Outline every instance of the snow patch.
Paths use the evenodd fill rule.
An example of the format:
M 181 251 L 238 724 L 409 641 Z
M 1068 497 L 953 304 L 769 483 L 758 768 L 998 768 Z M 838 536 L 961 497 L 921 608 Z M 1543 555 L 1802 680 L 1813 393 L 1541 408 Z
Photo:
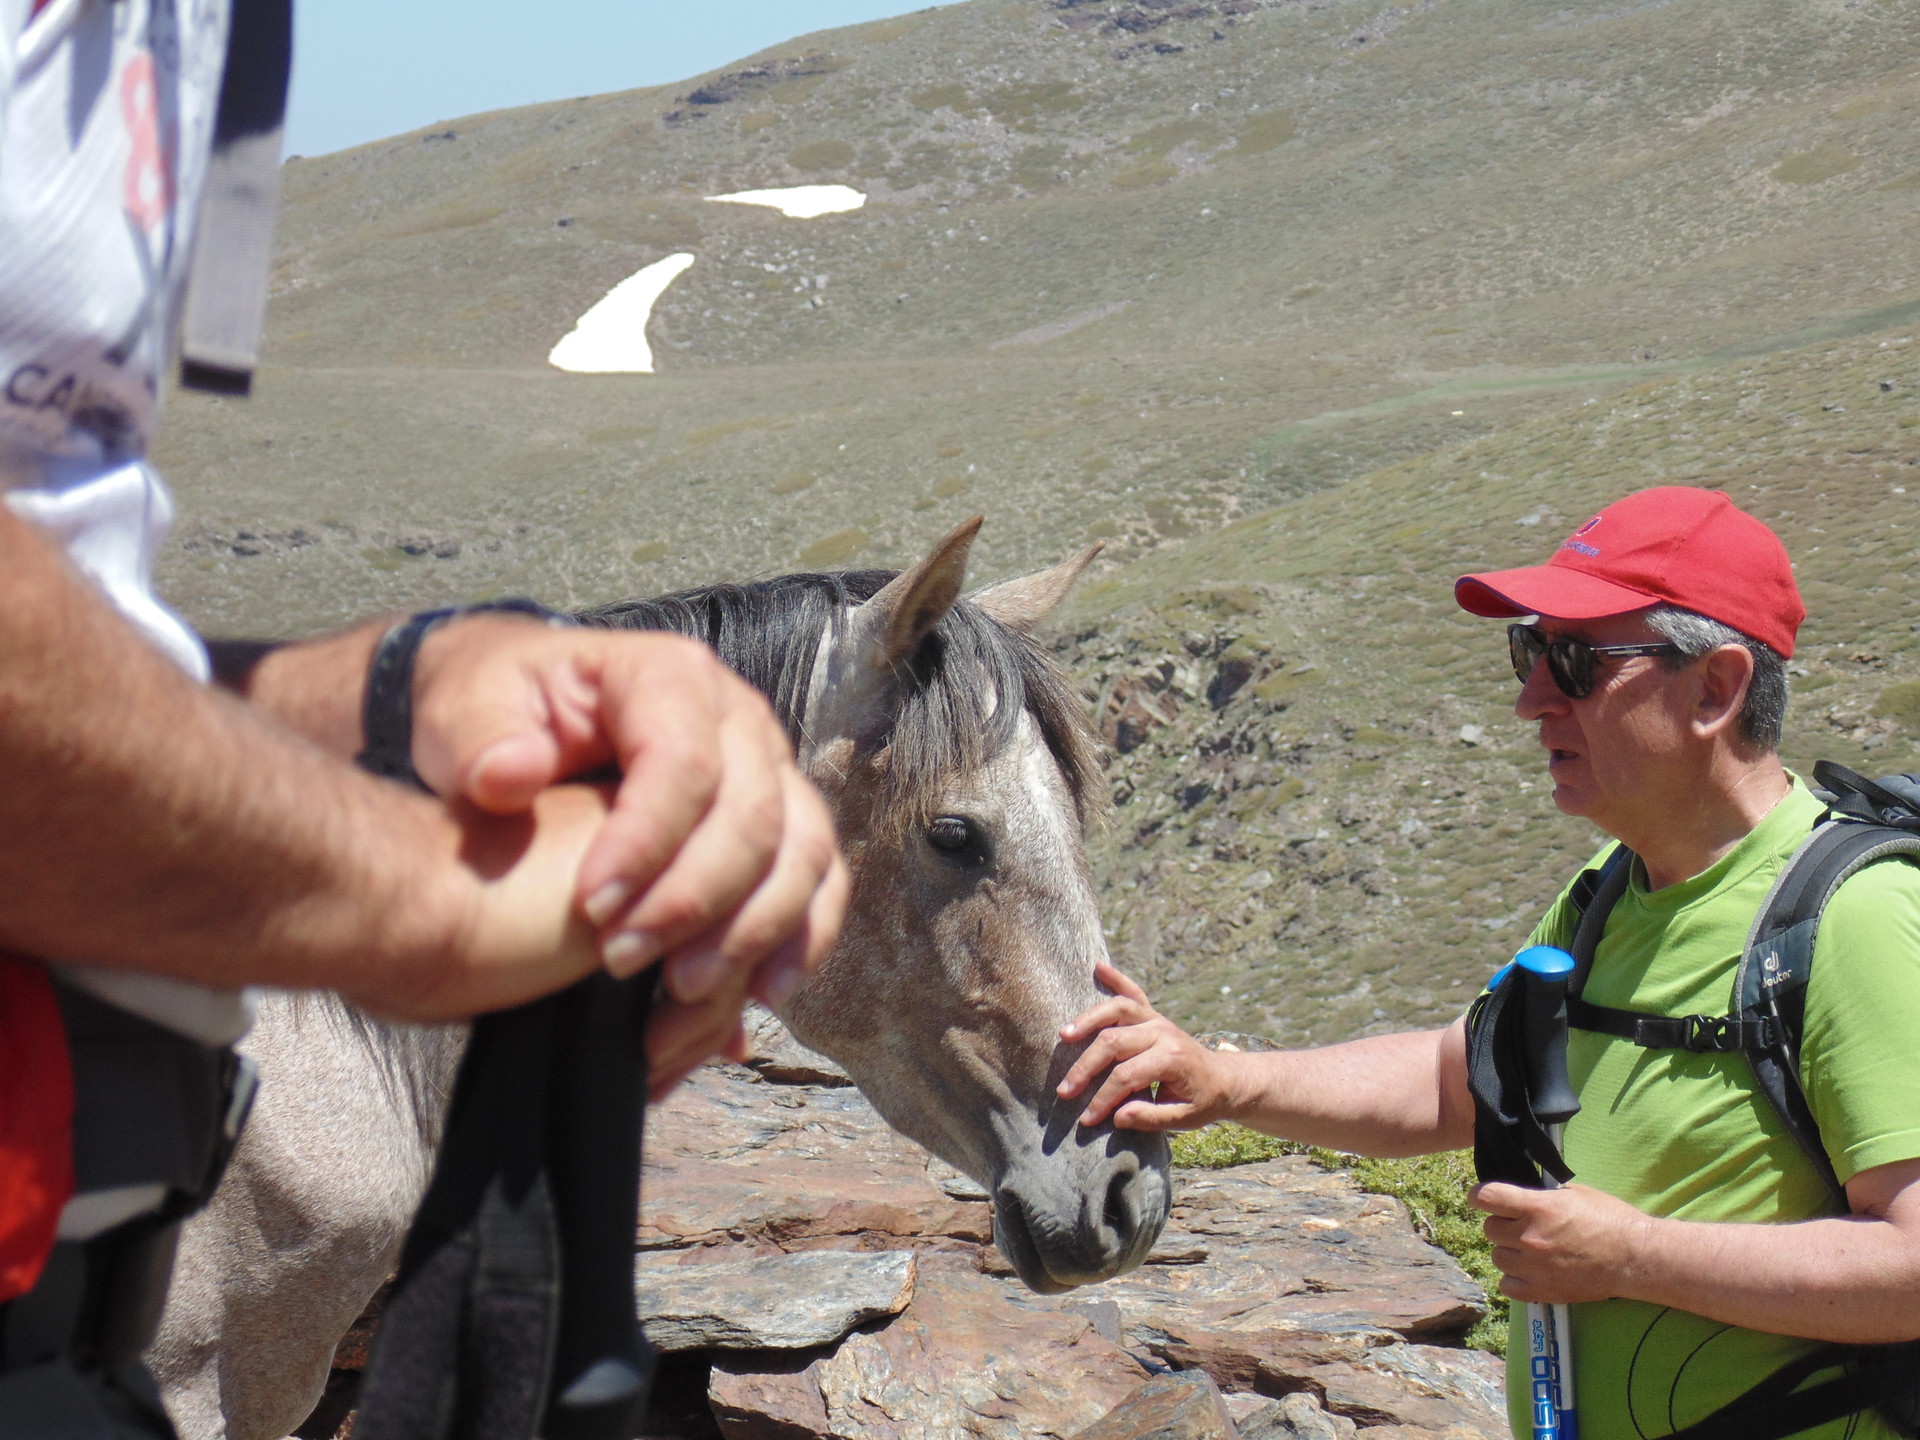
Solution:
M 757 205 L 777 209 L 790 218 L 815 218 L 822 215 L 847 212 L 862 208 L 868 199 L 865 194 L 841 183 L 744 191 L 706 198 L 710 202 Z
M 680 252 L 647 266 L 623 281 L 580 317 L 574 328 L 551 351 L 547 360 L 556 368 L 577 373 L 654 373 L 653 356 L 645 334 L 652 308 L 671 283 L 695 262 L 693 254 Z

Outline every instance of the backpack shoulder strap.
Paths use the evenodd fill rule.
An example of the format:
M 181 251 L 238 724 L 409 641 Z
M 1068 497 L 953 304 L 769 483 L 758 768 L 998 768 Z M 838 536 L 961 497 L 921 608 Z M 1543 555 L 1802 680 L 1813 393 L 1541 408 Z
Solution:
M 1570 1004 L 1582 991 L 1611 912 L 1628 887 L 1635 854 L 1624 844 L 1617 844 L 1599 865 L 1584 872 L 1576 880 L 1570 895 L 1579 918 L 1569 950 L 1576 960 L 1576 969 L 1568 987 Z
M 231 11 L 226 62 L 216 116 L 213 149 L 203 191 L 180 339 L 182 385 L 216 393 L 246 395 L 258 360 L 264 322 L 281 177 L 280 155 L 292 55 L 292 0 L 235 0 Z
M 1784 867 L 1757 915 L 1736 977 L 1732 1022 L 1766 1032 L 1764 1041 L 1746 1052 L 1763 1094 L 1840 1204 L 1847 1198 L 1823 1145 L 1800 1079 L 1799 1055 L 1804 1025 L 1806 992 L 1811 976 L 1819 923 L 1825 908 L 1842 884 L 1866 866 L 1899 855 L 1920 860 L 1920 832 L 1834 816 L 1822 822 Z

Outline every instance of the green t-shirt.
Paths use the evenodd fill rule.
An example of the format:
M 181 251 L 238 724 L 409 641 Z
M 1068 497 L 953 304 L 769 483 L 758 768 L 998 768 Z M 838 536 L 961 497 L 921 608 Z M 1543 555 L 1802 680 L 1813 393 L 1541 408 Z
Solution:
M 1704 1222 L 1794 1222 L 1833 1211 L 1824 1185 L 1759 1091 L 1745 1057 L 1643 1049 L 1623 1039 L 1577 1030 L 1570 1034 L 1567 1064 L 1583 1108 L 1567 1127 L 1564 1152 L 1577 1179 L 1656 1216 Z M 1920 1157 L 1920 1070 L 1912 1046 L 1920 1031 L 1920 867 L 1890 860 L 1867 868 L 1845 884 L 1823 912 L 1809 991 L 1800 1071 L 1825 1145 L 1841 1181 L 1878 1165 Z M 1650 894 L 1640 870 L 1610 916 L 1583 994 L 1596 1004 L 1668 1015 L 1729 1013 L 1736 969 L 1754 919 L 1781 867 L 1811 830 L 1823 807 L 1799 784 L 1733 851 L 1700 875 Z M 1583 1440 L 1650 1440 L 1696 1422 L 1816 1343 L 1751 1331 L 1638 1301 L 1613 1300 L 1573 1306 L 1575 1397 Z M 1515 1435 L 1527 1436 L 1525 1350 L 1517 1323 L 1509 1358 L 1509 1401 Z M 1803 1433 L 1811 1440 L 1893 1440 L 1894 1432 L 1871 1413 Z M 1570 946 L 1575 913 L 1564 891 L 1534 932 L 1532 943 Z

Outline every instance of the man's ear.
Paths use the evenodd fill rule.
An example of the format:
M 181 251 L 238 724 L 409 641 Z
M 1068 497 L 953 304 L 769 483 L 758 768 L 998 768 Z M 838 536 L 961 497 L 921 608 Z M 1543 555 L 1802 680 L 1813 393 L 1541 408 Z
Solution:
M 1753 655 L 1743 646 L 1729 644 L 1717 647 L 1698 661 L 1696 672 L 1699 677 L 1694 716 L 1695 728 L 1704 738 L 1726 733 L 1738 744 L 1741 739 L 1737 724 L 1753 680 L 1755 667 Z

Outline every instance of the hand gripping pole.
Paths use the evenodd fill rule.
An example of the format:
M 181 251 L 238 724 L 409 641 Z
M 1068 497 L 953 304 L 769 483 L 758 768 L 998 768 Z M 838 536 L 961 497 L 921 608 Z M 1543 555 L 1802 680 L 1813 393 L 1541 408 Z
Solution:
M 1521 951 L 1514 962 L 1521 972 L 1525 998 L 1523 1030 L 1529 1099 L 1535 1118 L 1545 1127 L 1556 1149 L 1562 1146 L 1565 1123 L 1581 1108 L 1567 1076 L 1567 985 L 1577 965 L 1572 955 L 1558 947 L 1534 946 Z M 1531 1302 L 1524 1306 L 1533 1440 L 1577 1440 L 1569 1306 Z M 1542 1185 L 1558 1189 L 1558 1180 L 1543 1171 Z

